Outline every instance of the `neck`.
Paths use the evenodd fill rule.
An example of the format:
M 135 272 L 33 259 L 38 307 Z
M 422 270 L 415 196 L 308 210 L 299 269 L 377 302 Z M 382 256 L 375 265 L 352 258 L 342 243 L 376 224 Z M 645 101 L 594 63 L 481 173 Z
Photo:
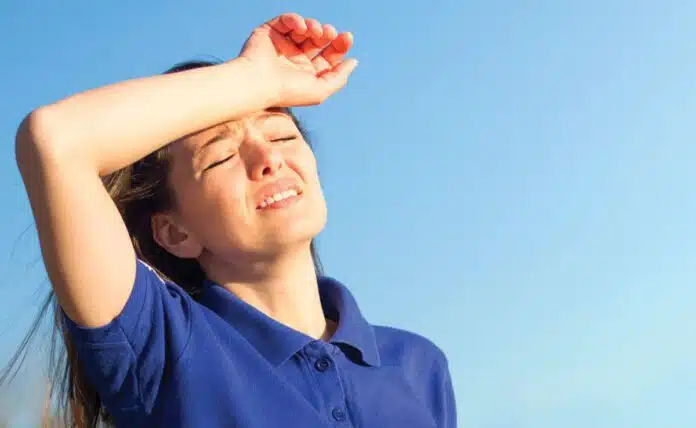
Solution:
M 317 278 L 309 244 L 298 249 L 270 258 L 260 260 L 237 262 L 233 263 L 217 260 L 210 254 L 201 258 L 201 262 L 209 278 L 258 310 L 277 321 L 293 329 L 316 339 L 329 339 L 335 329 L 335 325 L 326 321 L 320 299 Z

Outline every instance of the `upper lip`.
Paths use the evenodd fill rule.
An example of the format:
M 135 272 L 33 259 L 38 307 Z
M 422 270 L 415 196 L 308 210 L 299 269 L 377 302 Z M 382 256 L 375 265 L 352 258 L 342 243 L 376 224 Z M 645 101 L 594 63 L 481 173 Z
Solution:
M 289 190 L 294 190 L 300 195 L 302 191 L 297 181 L 291 178 L 282 178 L 263 186 L 256 192 L 256 207 L 259 208 L 263 202 L 273 195 Z

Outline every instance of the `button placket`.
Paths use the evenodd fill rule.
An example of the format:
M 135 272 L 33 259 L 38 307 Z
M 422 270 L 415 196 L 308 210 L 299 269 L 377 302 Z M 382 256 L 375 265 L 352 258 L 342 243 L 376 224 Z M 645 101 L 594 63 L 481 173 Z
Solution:
M 335 407 L 332 411 L 332 415 L 335 420 L 341 422 L 346 421 L 347 417 L 345 410 L 339 407 Z
M 323 373 L 329 369 L 331 365 L 331 360 L 327 357 L 321 357 L 315 362 L 315 366 L 316 370 Z
M 340 377 L 340 373 L 339 366 L 332 356 L 333 350 L 331 345 L 317 341 L 311 343 L 305 348 L 304 353 L 308 364 L 307 367 L 314 372 L 313 377 L 317 383 L 316 385 L 323 398 L 325 413 L 327 419 L 333 421 L 336 426 L 350 426 L 350 419 L 347 408 L 345 406 L 345 392 Z

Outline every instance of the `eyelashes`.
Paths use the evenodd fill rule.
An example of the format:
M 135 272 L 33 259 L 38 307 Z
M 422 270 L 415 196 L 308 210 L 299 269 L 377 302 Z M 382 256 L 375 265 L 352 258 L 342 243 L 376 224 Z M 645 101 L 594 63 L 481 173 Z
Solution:
M 214 162 L 205 168 L 204 171 L 206 171 L 215 167 L 235 157 L 234 153 L 233 155 L 228 156 L 218 161 Z
M 226 162 L 230 160 L 236 156 L 236 154 L 232 154 L 220 160 L 216 161 L 205 167 L 203 171 L 209 170 Z M 291 136 L 276 138 L 269 141 L 273 142 L 284 142 L 296 140 L 298 137 L 296 134 Z
M 279 142 L 290 141 L 294 140 L 298 138 L 297 136 L 293 135 L 294 136 L 283 137 L 270 140 L 272 142 Z

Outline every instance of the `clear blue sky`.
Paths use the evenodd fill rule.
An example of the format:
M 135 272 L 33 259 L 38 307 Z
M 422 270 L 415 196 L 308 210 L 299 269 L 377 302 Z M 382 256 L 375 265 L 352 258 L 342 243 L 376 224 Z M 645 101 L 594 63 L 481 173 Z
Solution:
M 462 427 L 491 428 L 619 427 L 682 428 L 696 425 L 696 262 L 696 143 L 696 31 L 693 24 L 695 1 L 535 1 L 319 2 L 293 1 L 293 10 L 355 32 L 355 54 L 362 62 L 345 90 L 322 106 L 299 111 L 315 138 L 329 210 L 329 222 L 319 244 L 328 273 L 347 283 L 371 321 L 413 330 L 435 340 L 449 355 Z M 32 220 L 13 158 L 13 136 L 20 119 L 32 108 L 78 91 L 123 79 L 156 73 L 179 61 L 206 54 L 227 58 L 235 55 L 251 28 L 286 9 L 284 1 L 200 1 L 194 6 L 172 8 L 172 2 L 123 0 L 118 2 L 4 2 L 0 8 L 0 190 L 6 204 L 0 212 L 0 362 L 6 360 L 34 312 L 35 291 L 43 276 L 34 232 L 19 237 Z M 16 402 L 36 400 L 25 379 L 10 392 Z

